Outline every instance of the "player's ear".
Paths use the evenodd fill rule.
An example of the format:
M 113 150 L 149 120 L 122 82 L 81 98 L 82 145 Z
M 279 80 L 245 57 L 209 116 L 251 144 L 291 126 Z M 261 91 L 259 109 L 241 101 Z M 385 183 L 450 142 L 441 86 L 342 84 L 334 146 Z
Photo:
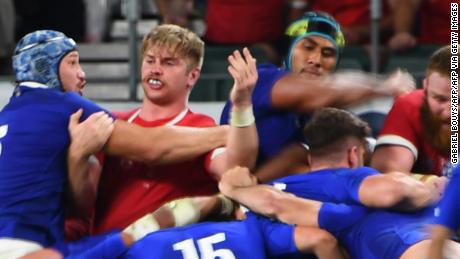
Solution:
M 347 161 L 350 168 L 355 168 L 359 166 L 359 160 L 360 162 L 359 155 L 359 151 L 357 146 L 352 146 L 348 148 L 347 153 Z
M 192 87 L 195 85 L 199 78 L 200 74 L 200 69 L 196 67 L 197 68 L 192 68 L 188 74 L 187 87 L 193 88 Z

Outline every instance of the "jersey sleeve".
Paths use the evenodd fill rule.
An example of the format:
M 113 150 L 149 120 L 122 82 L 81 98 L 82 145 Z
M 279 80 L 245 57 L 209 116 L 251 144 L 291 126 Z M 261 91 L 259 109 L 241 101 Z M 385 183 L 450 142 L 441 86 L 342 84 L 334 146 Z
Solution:
M 327 203 L 323 203 L 320 209 L 318 216 L 318 221 L 320 228 L 324 229 L 333 234 L 344 230 L 352 226 L 362 219 L 368 212 L 367 208 L 363 206 L 358 206 L 343 204 Z
M 249 214 L 248 217 L 253 217 L 257 220 L 261 230 L 267 252 L 267 256 L 271 258 L 274 257 L 278 258 L 279 256 L 283 256 L 283 258 L 288 255 L 293 256 L 300 253 L 297 248 L 295 243 L 294 236 L 294 225 L 285 224 L 268 218 L 253 214 Z
M 398 98 L 392 107 L 385 120 L 383 127 L 377 140 L 376 147 L 383 145 L 399 145 L 408 148 L 413 154 L 416 159 L 418 155 L 417 135 L 415 125 L 418 125 L 419 111 L 413 107 L 408 99 L 409 95 Z
M 115 120 L 115 116 L 113 116 L 110 112 L 93 102 L 87 99 L 82 97 L 76 93 L 70 92 L 66 94 L 66 98 L 68 102 L 73 104 L 73 108 L 75 113 L 79 108 L 83 109 L 83 114 L 80 120 L 82 121 L 86 119 L 92 114 L 100 111 L 104 111 L 106 113 Z
M 379 174 L 379 172 L 372 168 L 368 167 L 361 167 L 354 169 L 350 169 L 349 175 L 344 175 L 343 177 L 346 184 L 345 188 L 346 194 L 342 197 L 338 197 L 338 201 L 353 204 L 358 204 L 363 205 L 359 199 L 359 189 L 364 179 L 370 176 Z
M 363 180 L 367 177 L 379 173 L 375 170 L 367 167 L 361 167 L 354 169 L 343 168 L 331 169 L 325 169 L 307 173 L 294 175 L 289 176 L 275 180 L 271 183 L 274 187 L 285 192 L 292 193 L 299 197 L 326 202 L 340 203 L 344 203 L 357 205 L 361 204 L 358 197 L 359 188 Z
M 254 89 L 252 101 L 255 112 L 259 111 L 268 110 L 272 108 L 271 93 L 274 85 L 280 78 L 288 73 L 287 71 L 278 68 L 273 65 L 267 64 L 258 66 L 258 80 L 255 89 Z

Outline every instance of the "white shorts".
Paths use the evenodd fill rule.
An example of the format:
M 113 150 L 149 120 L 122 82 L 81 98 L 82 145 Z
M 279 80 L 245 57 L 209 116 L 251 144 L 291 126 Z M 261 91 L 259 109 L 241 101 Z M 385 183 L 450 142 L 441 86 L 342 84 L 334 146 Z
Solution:
M 6 238 L 0 238 L 0 258 L 5 259 L 15 259 L 25 255 L 32 252 L 42 249 L 43 247 L 39 244 L 32 241 L 20 239 Z

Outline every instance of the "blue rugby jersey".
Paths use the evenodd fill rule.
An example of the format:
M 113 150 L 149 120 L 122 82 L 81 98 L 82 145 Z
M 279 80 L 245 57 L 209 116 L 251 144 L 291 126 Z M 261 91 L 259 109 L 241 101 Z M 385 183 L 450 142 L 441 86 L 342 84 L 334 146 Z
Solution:
M 80 108 L 84 110 L 82 120 L 86 119 L 90 114 L 104 110 L 95 104 L 75 93 L 65 93 L 54 90 L 39 88 L 32 88 L 20 85 L 17 90 L 21 92 L 19 96 L 14 95 L 0 113 L 0 226 L 0 236 L 31 240 L 39 243 L 44 246 L 50 246 L 63 238 L 64 227 L 63 222 L 64 188 L 67 177 L 67 149 L 70 143 L 70 137 L 68 131 L 69 116 Z
M 274 180 L 270 183 L 278 189 L 291 193 L 293 193 L 297 196 L 304 198 L 327 202 L 355 204 L 361 204 L 359 200 L 358 193 L 360 185 L 365 178 L 369 176 L 378 174 L 378 171 L 369 167 L 360 167 L 355 169 L 347 168 L 338 168 L 319 170 L 301 174 L 292 175 Z
M 262 259 L 267 258 L 273 255 L 280 255 L 296 251 L 295 245 L 293 239 L 293 226 L 271 221 L 261 220 L 257 215 L 248 215 L 247 219 L 243 221 L 220 222 L 218 223 L 212 222 L 202 223 L 176 228 L 167 229 L 152 233 L 148 235 L 134 244 L 127 253 L 126 258 L 188 259 L 209 258 L 231 259 L 240 258 Z
M 376 210 L 368 209 L 360 205 L 358 194 L 360 183 L 368 176 L 379 174 L 376 170 L 366 167 L 361 167 L 356 169 L 345 168 L 325 169 L 303 174 L 289 176 L 275 180 L 271 183 L 277 188 L 293 194 L 299 197 L 327 202 L 338 203 L 336 204 L 324 204 L 319 213 L 318 220 L 321 227 L 330 232 L 340 240 L 348 250 L 352 258 L 399 258 L 406 249 L 416 243 L 429 238 L 426 229 L 427 224 L 432 221 L 433 206 L 416 213 L 401 213 L 383 210 Z
M 271 92 L 273 87 L 277 80 L 288 73 L 287 71 L 270 64 L 258 65 L 258 79 L 252 96 L 253 108 L 259 140 L 259 153 L 258 163 L 261 163 L 268 159 L 272 158 L 291 142 L 304 142 L 302 130 L 310 115 L 300 115 L 292 112 L 279 110 L 273 108 L 271 97 Z M 220 124 L 229 124 L 229 113 L 231 109 L 231 104 L 228 100 L 221 114 Z

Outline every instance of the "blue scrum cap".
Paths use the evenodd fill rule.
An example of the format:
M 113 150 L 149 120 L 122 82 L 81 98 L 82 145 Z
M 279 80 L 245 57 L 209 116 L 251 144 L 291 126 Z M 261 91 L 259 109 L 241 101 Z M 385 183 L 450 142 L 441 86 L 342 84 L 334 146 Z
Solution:
M 57 31 L 49 30 L 39 30 L 25 35 L 18 43 L 14 51 L 13 58 L 13 67 L 17 82 L 32 81 L 47 85 L 49 89 L 63 90 L 59 78 L 59 65 L 63 57 L 71 51 L 76 50 L 77 46 L 74 40 Z
M 309 36 L 319 36 L 325 38 L 333 43 L 337 49 L 339 53 L 345 45 L 345 38 L 337 21 L 331 16 L 323 12 L 307 12 L 300 18 L 289 25 L 285 33 L 290 42 L 288 51 L 285 60 L 285 67 L 291 71 L 292 52 L 296 44 L 301 40 Z

